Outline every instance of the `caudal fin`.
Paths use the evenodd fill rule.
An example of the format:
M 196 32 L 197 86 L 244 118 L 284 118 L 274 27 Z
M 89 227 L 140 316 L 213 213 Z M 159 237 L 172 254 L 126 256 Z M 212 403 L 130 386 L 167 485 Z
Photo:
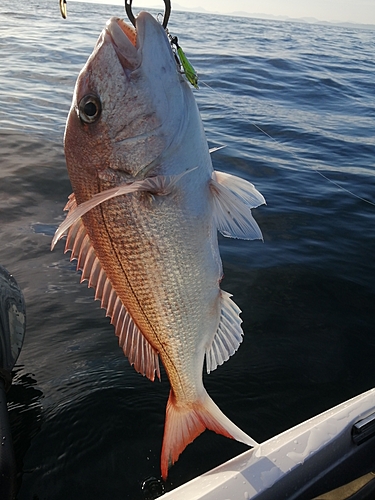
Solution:
M 203 432 L 206 428 L 217 433 L 244 443 L 252 447 L 257 445 L 258 443 L 246 434 L 225 416 L 214 402 L 205 391 L 203 397 L 198 401 L 190 405 L 177 405 L 172 389 L 167 404 L 163 443 L 161 457 L 161 471 L 163 479 L 166 480 L 168 473 L 168 469 L 177 461 L 179 456 L 185 448 L 190 443 Z

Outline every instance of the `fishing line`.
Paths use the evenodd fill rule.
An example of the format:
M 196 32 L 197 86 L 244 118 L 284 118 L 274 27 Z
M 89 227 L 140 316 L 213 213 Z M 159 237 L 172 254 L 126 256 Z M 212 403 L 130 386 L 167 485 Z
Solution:
M 241 112 L 241 110 L 236 108 L 236 112 L 238 112 L 243 119 L 249 123 L 259 131 L 273 141 L 281 149 L 294 157 L 299 160 L 298 156 L 294 152 L 289 150 L 284 144 L 280 142 L 260 127 L 260 126 L 253 122 Z M 312 166 L 312 170 L 319 175 L 332 184 L 356 198 L 360 200 L 373 206 L 375 206 L 375 203 L 369 200 L 358 195 L 352 191 L 344 187 L 335 181 L 331 179 L 324 174 L 317 168 Z M 199 81 L 222 99 L 221 92 L 214 89 L 203 80 L 199 79 Z

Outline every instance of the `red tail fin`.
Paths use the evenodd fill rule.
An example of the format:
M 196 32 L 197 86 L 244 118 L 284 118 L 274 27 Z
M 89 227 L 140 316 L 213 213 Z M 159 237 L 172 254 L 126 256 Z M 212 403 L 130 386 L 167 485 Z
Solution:
M 258 444 L 250 437 L 242 431 L 225 416 L 205 391 L 203 397 L 190 405 L 178 405 L 171 389 L 167 405 L 163 443 L 161 457 L 161 471 L 163 479 L 166 480 L 168 473 L 168 469 L 177 461 L 179 456 L 188 444 L 189 444 L 207 428 L 217 433 L 244 443 L 250 446 L 254 446 Z

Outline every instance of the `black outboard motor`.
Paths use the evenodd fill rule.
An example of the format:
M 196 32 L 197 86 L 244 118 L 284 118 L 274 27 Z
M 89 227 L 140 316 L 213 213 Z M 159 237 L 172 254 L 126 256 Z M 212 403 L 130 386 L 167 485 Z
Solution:
M 11 372 L 18 357 L 22 346 L 25 333 L 26 322 L 24 298 L 14 278 L 4 267 L 0 266 L 0 500 L 10 500 L 15 498 L 15 491 L 16 467 L 7 408 L 6 391 L 11 387 Z

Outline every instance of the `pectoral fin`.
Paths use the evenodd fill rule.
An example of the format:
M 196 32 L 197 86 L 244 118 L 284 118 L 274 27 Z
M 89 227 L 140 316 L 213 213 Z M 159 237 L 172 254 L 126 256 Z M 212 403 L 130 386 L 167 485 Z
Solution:
M 137 192 L 146 191 L 156 195 L 164 195 L 169 194 L 175 185 L 182 177 L 196 169 L 197 166 L 178 175 L 172 176 L 157 176 L 122 184 L 118 186 L 95 194 L 88 200 L 78 205 L 70 206 L 68 214 L 66 218 L 56 231 L 51 244 L 52 251 L 57 242 L 73 224 L 89 211 L 102 203 L 118 196 Z
M 74 207 L 69 207 L 69 212 L 66 218 L 58 228 L 51 243 L 51 249 L 53 249 L 57 242 L 72 225 L 84 215 L 92 209 L 105 201 L 120 195 L 133 193 L 139 191 L 146 191 L 162 187 L 161 180 L 157 181 L 156 178 L 150 178 L 144 180 L 128 183 L 97 193 L 88 200 L 78 205 L 76 203 Z
M 209 149 L 209 153 L 211 154 L 222 149 L 226 147 L 224 144 L 223 146 L 215 147 Z
M 211 191 L 213 196 L 214 210 L 214 219 L 218 229 L 224 236 L 241 239 L 263 239 L 261 231 L 251 213 L 251 209 L 265 203 L 265 199 L 253 185 L 247 181 L 235 176 L 221 172 L 214 171 L 210 185 Z

